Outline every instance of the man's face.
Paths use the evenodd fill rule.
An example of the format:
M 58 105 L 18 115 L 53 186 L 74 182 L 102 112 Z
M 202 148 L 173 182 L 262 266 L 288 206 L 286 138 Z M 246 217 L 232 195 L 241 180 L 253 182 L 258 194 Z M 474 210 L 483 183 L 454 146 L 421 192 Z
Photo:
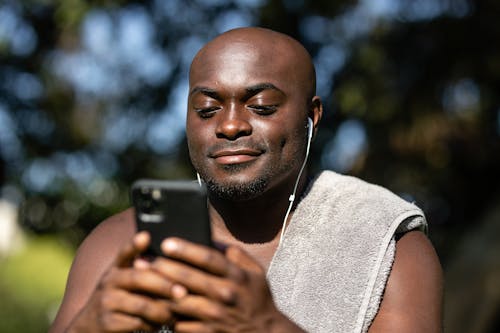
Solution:
M 281 188 L 288 191 L 295 181 L 300 167 L 305 157 L 307 113 L 308 102 L 301 85 L 286 55 L 282 57 L 259 45 L 248 46 L 244 42 L 206 51 L 193 65 L 190 77 L 190 92 L 188 102 L 187 125 L 187 135 L 190 157 L 195 168 L 206 182 L 211 193 L 223 198 L 238 201 L 251 199 L 273 188 Z

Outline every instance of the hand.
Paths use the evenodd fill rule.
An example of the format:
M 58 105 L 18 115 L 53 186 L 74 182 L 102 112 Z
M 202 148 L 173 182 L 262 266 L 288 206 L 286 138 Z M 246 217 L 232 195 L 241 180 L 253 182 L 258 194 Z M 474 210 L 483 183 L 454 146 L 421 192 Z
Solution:
M 171 310 L 176 314 L 190 319 L 179 319 L 175 324 L 174 328 L 176 333 L 201 332 L 304 332 L 293 323 L 276 308 L 262 268 L 255 260 L 238 247 L 231 246 L 226 249 L 225 253 L 180 239 L 170 238 L 163 242 L 162 249 L 168 258 L 156 258 L 151 267 L 159 272 L 169 280 L 186 287 L 190 293 L 182 297 L 177 297 L 171 306 Z
M 181 287 L 175 285 L 157 272 L 150 269 L 150 263 L 137 257 L 149 246 L 150 239 L 148 233 L 140 233 L 135 235 L 131 243 L 122 249 L 111 267 L 103 276 L 88 302 L 69 327 L 68 332 L 119 332 L 139 330 L 152 330 L 172 321 L 172 316 L 169 299 L 174 296 L 184 296 L 185 290 Z

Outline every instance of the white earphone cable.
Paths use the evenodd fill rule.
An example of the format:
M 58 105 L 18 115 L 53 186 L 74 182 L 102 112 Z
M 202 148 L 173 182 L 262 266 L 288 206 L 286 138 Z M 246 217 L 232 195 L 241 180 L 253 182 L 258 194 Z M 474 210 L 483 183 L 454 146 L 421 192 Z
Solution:
M 287 220 L 293 206 L 295 199 L 296 192 L 300 178 L 304 169 L 309 155 L 310 145 L 311 145 L 313 125 L 312 120 L 308 117 L 308 139 L 305 157 L 295 183 L 293 191 L 289 198 L 289 205 L 286 213 L 284 219 L 281 231 L 278 247 L 281 245 L 286 227 Z

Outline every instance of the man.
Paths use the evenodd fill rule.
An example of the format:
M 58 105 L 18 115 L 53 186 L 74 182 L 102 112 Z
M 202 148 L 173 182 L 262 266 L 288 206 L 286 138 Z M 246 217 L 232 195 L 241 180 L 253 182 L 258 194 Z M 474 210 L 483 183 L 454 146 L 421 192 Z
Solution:
M 192 163 L 207 185 L 209 196 L 208 206 L 214 241 L 227 245 L 225 250 L 210 249 L 179 239 L 166 239 L 161 247 L 168 257 L 146 262 L 139 257 L 150 242 L 147 234 L 135 234 L 133 212 L 128 210 L 101 223 L 80 246 L 69 276 L 65 297 L 51 332 L 126 332 L 157 329 L 165 323 L 180 332 L 439 332 L 441 319 L 441 268 L 432 246 L 422 231 L 426 221 L 418 208 L 401 200 L 388 191 L 352 178 L 326 171 L 312 180 L 302 170 L 310 137 L 315 132 L 322 115 L 322 105 L 319 97 L 315 96 L 315 73 L 309 54 L 299 43 L 286 35 L 260 28 L 241 28 L 224 33 L 210 42 L 198 52 L 191 65 L 187 123 L 187 137 Z

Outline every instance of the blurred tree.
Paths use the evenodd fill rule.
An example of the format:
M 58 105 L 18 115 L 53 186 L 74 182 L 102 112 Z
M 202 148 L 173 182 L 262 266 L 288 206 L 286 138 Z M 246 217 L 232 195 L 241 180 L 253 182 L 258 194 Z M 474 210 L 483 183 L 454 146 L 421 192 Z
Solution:
M 0 72 L 4 80 L 0 83 L 1 159 L 6 176 L 5 185 L 14 185 L 25 198 L 22 202 L 23 225 L 30 230 L 41 233 L 57 232 L 76 244 L 100 221 L 111 214 L 128 206 L 128 185 L 138 177 L 193 178 L 183 141 L 188 66 L 193 55 L 204 42 L 215 35 L 232 27 L 255 24 L 260 1 L 146 1 L 72 1 L 6 1 L 0 5 Z

